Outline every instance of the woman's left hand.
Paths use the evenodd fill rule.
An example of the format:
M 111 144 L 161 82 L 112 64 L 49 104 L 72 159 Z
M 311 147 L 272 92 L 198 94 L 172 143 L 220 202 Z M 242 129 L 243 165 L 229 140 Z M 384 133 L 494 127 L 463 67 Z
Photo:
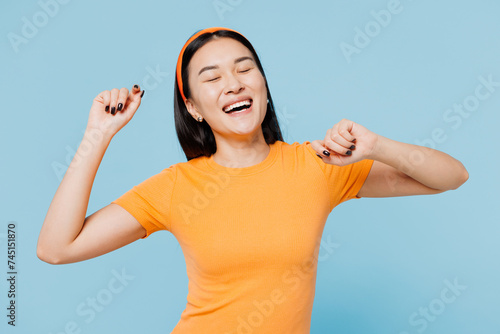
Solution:
M 373 159 L 378 138 L 377 134 L 354 122 L 343 118 L 342 120 L 326 131 L 328 132 L 323 140 L 315 140 L 311 142 L 311 146 L 322 159 L 326 163 L 341 166 L 347 165 L 365 159 Z M 330 154 L 325 154 L 325 151 Z

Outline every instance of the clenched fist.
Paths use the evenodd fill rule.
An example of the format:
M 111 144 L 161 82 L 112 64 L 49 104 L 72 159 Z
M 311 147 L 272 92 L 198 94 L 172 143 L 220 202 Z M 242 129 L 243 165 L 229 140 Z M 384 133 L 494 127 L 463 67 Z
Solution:
M 343 119 L 331 128 L 327 130 L 326 137 L 322 140 L 315 140 L 311 142 L 311 147 L 316 151 L 318 156 L 326 163 L 341 166 L 350 164 L 365 159 L 371 159 L 378 139 L 378 135 L 370 131 L 364 127 L 350 120 Z
M 112 137 L 123 127 L 129 122 L 139 107 L 144 93 L 138 85 L 134 85 L 131 91 L 126 88 L 107 90 L 103 91 L 96 96 L 91 107 L 87 126 L 87 130 L 98 130 L 102 134 Z

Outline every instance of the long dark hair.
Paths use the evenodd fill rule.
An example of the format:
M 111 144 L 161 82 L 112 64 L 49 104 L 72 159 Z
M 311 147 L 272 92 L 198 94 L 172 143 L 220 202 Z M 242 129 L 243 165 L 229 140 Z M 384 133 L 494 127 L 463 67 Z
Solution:
M 226 30 L 219 30 L 214 32 L 202 34 L 188 45 L 183 54 L 181 74 L 183 85 L 183 92 L 187 99 L 190 97 L 190 91 L 188 79 L 188 66 L 194 54 L 204 45 L 211 40 L 217 37 L 226 37 L 234 39 L 244 45 L 252 54 L 256 62 L 257 66 L 264 78 L 266 83 L 267 95 L 268 103 L 265 117 L 261 125 L 264 137 L 267 144 L 273 144 L 278 140 L 283 141 L 283 139 L 265 74 L 256 52 L 250 42 L 243 36 L 235 32 Z M 188 161 L 201 156 L 205 156 L 209 157 L 216 152 L 216 142 L 212 130 L 206 121 L 198 122 L 188 112 L 179 90 L 176 76 L 174 87 L 174 115 L 176 131 L 179 141 Z

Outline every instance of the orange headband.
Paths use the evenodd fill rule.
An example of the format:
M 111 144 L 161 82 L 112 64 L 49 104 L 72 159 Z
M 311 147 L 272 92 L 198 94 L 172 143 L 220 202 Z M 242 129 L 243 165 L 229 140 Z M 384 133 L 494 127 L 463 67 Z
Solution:
M 226 28 L 220 27 L 210 27 L 212 28 L 207 28 L 200 31 L 196 33 L 190 38 L 188 40 L 183 47 L 179 55 L 176 68 L 176 74 L 179 90 L 184 102 L 186 98 L 183 92 L 183 85 L 181 73 L 182 65 L 182 60 L 185 50 L 189 44 L 201 35 L 207 33 L 209 33 L 221 30 L 226 30 L 230 31 L 235 32 L 241 35 L 240 33 L 234 30 Z

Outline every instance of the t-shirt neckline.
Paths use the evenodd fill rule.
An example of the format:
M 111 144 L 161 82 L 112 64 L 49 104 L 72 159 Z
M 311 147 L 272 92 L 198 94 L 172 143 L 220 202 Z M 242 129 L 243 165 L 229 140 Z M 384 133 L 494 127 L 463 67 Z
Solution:
M 256 173 L 261 171 L 269 167 L 275 160 L 277 155 L 279 142 L 277 140 L 274 144 L 269 144 L 270 150 L 266 158 L 262 161 L 254 165 L 245 167 L 226 167 L 219 164 L 215 162 L 212 155 L 205 160 L 207 165 L 212 169 L 219 172 L 225 172 L 232 175 L 236 176 L 240 175 L 248 175 Z

